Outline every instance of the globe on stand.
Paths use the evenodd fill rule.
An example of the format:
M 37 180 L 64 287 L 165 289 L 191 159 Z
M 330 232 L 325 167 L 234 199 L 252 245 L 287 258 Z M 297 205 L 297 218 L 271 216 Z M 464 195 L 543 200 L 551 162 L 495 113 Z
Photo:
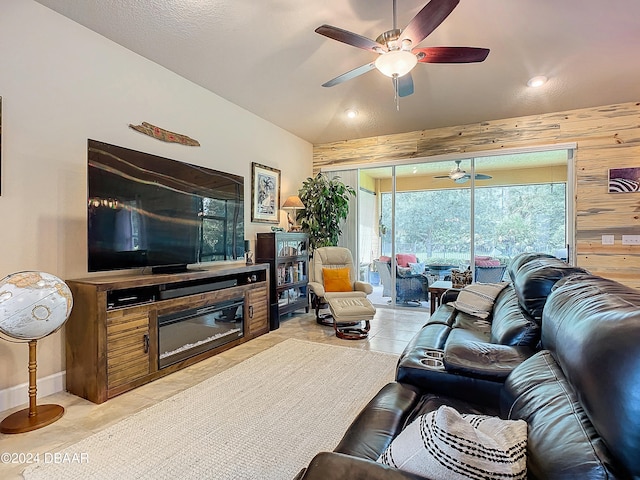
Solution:
M 36 348 L 38 340 L 53 333 L 63 326 L 70 314 L 73 304 L 72 294 L 68 286 L 60 279 L 53 275 L 43 272 L 27 271 L 11 274 L 0 281 L 0 333 L 18 342 L 29 342 L 29 408 L 11 414 L 0 423 L 0 433 L 21 433 L 41 428 L 58 420 L 64 413 L 64 407 L 52 404 L 37 406 L 37 375 Z

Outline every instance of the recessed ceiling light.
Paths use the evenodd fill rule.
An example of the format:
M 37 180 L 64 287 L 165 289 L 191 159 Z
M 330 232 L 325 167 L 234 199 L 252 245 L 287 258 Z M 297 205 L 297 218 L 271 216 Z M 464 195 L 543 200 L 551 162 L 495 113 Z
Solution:
M 536 88 L 541 86 L 545 84 L 548 80 L 549 79 L 545 76 L 535 76 L 528 81 L 527 84 L 530 87 Z
M 349 109 L 345 111 L 346 116 L 350 119 L 353 119 L 357 117 L 358 115 L 358 111 L 354 109 Z

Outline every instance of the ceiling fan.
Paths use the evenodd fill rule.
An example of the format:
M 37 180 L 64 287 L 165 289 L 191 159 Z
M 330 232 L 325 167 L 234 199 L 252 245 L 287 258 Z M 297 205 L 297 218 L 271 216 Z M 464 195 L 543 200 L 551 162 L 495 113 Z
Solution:
M 471 178 L 471 174 L 468 173 L 460 168 L 461 160 L 455 160 L 456 166 L 452 169 L 448 175 L 436 176 L 433 178 L 448 178 L 452 180 L 456 183 L 465 183 Z M 487 180 L 492 178 L 492 176 L 479 173 L 475 173 L 475 180 Z
M 489 49 L 473 47 L 435 47 L 415 48 L 442 23 L 458 4 L 460 0 L 432 0 L 425 5 L 403 30 L 397 28 L 396 0 L 393 0 L 393 28 L 381 34 L 375 41 L 363 36 L 326 24 L 317 28 L 315 32 L 335 40 L 379 54 L 375 61 L 356 68 L 337 77 L 323 84 L 322 87 L 331 87 L 376 69 L 393 80 L 396 97 L 405 97 L 414 93 L 413 80 L 410 71 L 419 63 L 471 63 L 484 61 L 489 53 Z

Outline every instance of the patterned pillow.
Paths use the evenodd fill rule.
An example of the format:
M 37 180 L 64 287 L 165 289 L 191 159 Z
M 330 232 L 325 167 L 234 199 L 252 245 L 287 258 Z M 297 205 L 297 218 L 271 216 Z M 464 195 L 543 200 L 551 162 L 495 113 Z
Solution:
M 499 283 L 480 283 L 468 285 L 461 290 L 457 297 L 456 301 L 448 303 L 458 310 L 480 318 L 485 319 L 489 317 L 493 310 L 494 301 L 498 295 L 508 284 L 506 281 Z
M 522 420 L 503 420 L 497 417 L 469 414 L 461 414 L 451 407 L 443 406 L 437 410 L 418 417 L 397 436 L 379 458 L 378 462 L 435 480 L 502 479 L 526 479 L 527 423 Z
M 461 288 L 472 283 L 472 272 L 469 267 L 468 269 L 461 271 L 457 269 L 452 269 L 451 274 L 452 288 Z

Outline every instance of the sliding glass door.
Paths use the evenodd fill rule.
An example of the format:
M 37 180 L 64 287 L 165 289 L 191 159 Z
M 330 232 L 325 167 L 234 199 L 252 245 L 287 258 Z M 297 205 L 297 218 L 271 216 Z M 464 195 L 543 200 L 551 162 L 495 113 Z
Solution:
M 451 269 L 472 269 L 474 281 L 499 281 L 505 277 L 505 267 L 516 254 L 523 252 L 544 252 L 569 260 L 572 234 L 571 171 L 571 150 L 563 149 L 440 161 L 426 161 L 389 166 L 358 169 L 357 182 L 350 176 L 350 184 L 358 189 L 357 213 L 350 214 L 357 220 L 357 240 L 348 245 L 357 257 L 360 264 L 360 278 L 372 282 L 376 288 L 372 300 L 374 304 L 418 308 L 427 308 L 428 288 L 433 282 L 450 280 Z M 336 172 L 342 177 L 347 172 Z
M 392 267 L 390 254 L 392 247 L 390 238 L 391 226 L 387 219 L 383 218 L 383 211 L 392 211 L 392 205 L 383 205 L 383 193 L 393 190 L 394 167 L 364 168 L 359 170 L 358 207 L 358 252 L 360 263 L 362 280 L 367 278 L 374 288 L 374 292 L 369 298 L 375 306 L 387 306 L 392 300 L 395 289 L 395 278 L 391 274 Z
M 486 157 L 475 159 L 474 163 L 476 176 L 487 176 L 484 171 L 491 175 L 492 179 L 476 180 L 473 191 L 474 221 L 473 227 L 474 241 L 473 249 L 475 257 L 495 258 L 506 264 L 516 255 L 523 252 L 545 252 L 569 260 L 568 246 L 572 237 L 572 226 L 568 219 L 572 217 L 572 205 L 569 201 L 570 177 L 570 150 L 557 150 L 514 155 Z

